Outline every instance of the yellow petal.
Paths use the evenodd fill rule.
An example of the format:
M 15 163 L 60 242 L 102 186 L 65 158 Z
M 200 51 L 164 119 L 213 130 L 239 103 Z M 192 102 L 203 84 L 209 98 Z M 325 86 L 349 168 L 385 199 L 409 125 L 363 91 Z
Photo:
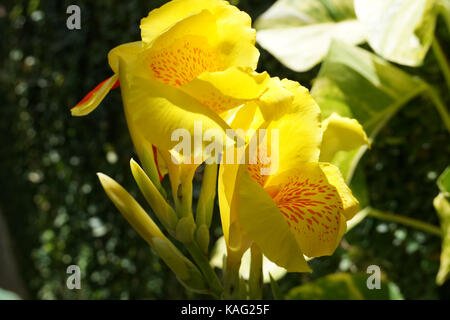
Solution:
M 268 89 L 260 98 L 258 102 L 262 113 L 264 117 L 267 121 L 271 120 L 278 119 L 282 116 L 292 108 L 292 103 L 294 99 L 294 90 L 290 90 L 284 87 L 281 81 L 277 78 L 271 78 L 268 84 Z
M 108 54 L 108 62 L 110 66 L 114 73 L 118 73 L 119 69 L 119 57 L 129 62 L 133 61 L 138 57 L 139 53 L 143 51 L 143 44 L 140 40 L 135 42 L 127 43 L 118 46 L 111 50 Z
M 113 89 L 119 85 L 118 80 L 118 75 L 114 73 L 114 75 L 101 83 L 84 97 L 76 106 L 71 109 L 72 116 L 83 116 L 88 114 L 95 110 L 112 88 Z
M 250 132 L 246 132 L 249 130 L 255 130 L 260 127 L 261 127 L 264 122 L 264 119 L 260 110 L 257 104 L 253 101 L 251 101 L 238 108 L 231 110 L 225 114 L 221 115 L 231 128 L 235 130 L 242 129 L 246 134 L 248 133 L 247 139 L 251 139 Z
M 260 100 L 260 107 L 262 102 L 266 104 L 262 108 L 262 114 L 271 115 L 266 118 L 268 122 L 266 138 L 258 143 L 268 146 L 266 151 L 260 146 L 261 150 L 271 154 L 273 163 L 271 165 L 275 171 L 282 172 L 297 167 L 297 165 L 302 163 L 318 161 L 319 157 L 322 132 L 320 126 L 320 109 L 309 93 L 307 89 L 301 86 L 296 82 L 285 80 L 280 81 L 276 80 L 269 83 L 269 89 Z M 276 135 L 278 135 L 278 146 L 273 146 L 271 141 L 276 142 Z
M 329 117 L 323 121 L 322 125 L 323 135 L 320 157 L 320 161 L 331 162 L 338 151 L 349 151 L 365 145 L 370 147 L 370 143 L 364 130 L 357 120 L 339 116 L 338 114 L 334 113 Z
M 259 55 L 258 51 L 254 46 L 256 38 L 255 30 L 251 28 L 251 19 L 246 13 L 231 5 L 228 2 L 220 0 L 175 0 L 168 3 L 158 9 L 151 11 L 147 17 L 141 20 L 141 32 L 142 40 L 148 44 L 153 44 L 159 37 L 164 36 L 174 39 L 174 35 L 180 35 L 179 31 L 187 28 L 191 35 L 206 34 L 209 42 L 214 48 L 226 67 L 234 65 L 249 66 L 255 70 Z M 188 23 L 184 22 L 203 11 L 205 11 L 212 16 L 211 23 L 204 22 L 198 25 L 204 28 L 193 32 L 193 28 L 195 24 L 192 20 Z M 215 32 L 210 31 L 213 27 Z
M 175 1 L 170 1 L 161 7 L 151 11 L 148 16 L 142 19 L 140 24 L 141 32 L 141 37 L 144 42 L 148 44 L 152 42 L 163 33 L 171 29 L 174 25 L 187 18 L 204 10 L 211 10 L 220 5 L 224 5 L 225 1 L 218 0 L 214 1 L 208 0 L 173 0 Z
M 353 195 L 351 190 L 346 184 L 344 179 L 342 175 L 337 167 L 331 164 L 327 163 L 320 163 L 320 168 L 325 174 L 329 183 L 335 187 L 341 199 L 343 207 L 343 213 L 346 219 L 349 220 L 353 218 L 359 209 L 359 203 L 357 199 Z
M 233 164 L 221 164 L 219 168 L 218 179 L 218 199 L 223 232 L 228 247 L 229 245 L 229 233 L 231 221 L 231 215 L 232 217 L 231 209 L 234 192 L 236 178 L 237 172 L 239 165 Z
M 309 257 L 315 257 L 327 255 L 331 255 L 335 250 L 345 230 L 346 226 L 342 199 L 336 187 L 330 182 L 329 178 L 321 168 L 318 163 L 307 163 L 299 166 L 276 176 L 270 181 L 270 185 L 266 186 L 278 208 L 280 213 L 289 227 L 303 253 Z
M 249 100 L 257 99 L 266 89 L 269 78 L 267 72 L 261 73 L 254 72 L 251 68 L 233 67 L 224 71 L 212 72 L 204 72 L 196 78 L 181 87 L 182 90 L 202 103 L 218 114 L 241 105 Z
M 286 269 L 290 272 L 306 272 L 310 271 L 302 252 L 295 237 L 276 204 L 265 190 L 255 181 L 251 178 L 246 169 L 245 165 L 241 165 L 239 170 L 236 188 L 237 196 L 239 218 L 242 225 L 250 239 L 257 243 L 266 257 L 278 265 Z
M 195 148 L 193 139 L 198 139 L 202 140 L 203 135 L 206 130 L 212 129 L 221 134 L 225 134 L 225 130 L 230 128 L 221 117 L 194 99 L 176 88 L 161 83 L 150 78 L 138 77 L 128 72 L 130 66 L 126 64 L 124 60 L 120 60 L 120 77 L 124 107 L 130 131 L 135 130 L 145 139 L 152 142 L 155 146 L 162 150 L 170 150 L 180 143 L 181 138 L 178 140 L 171 135 L 178 129 L 186 129 L 189 136 L 191 148 Z M 196 123 L 200 130 L 194 131 Z M 225 142 L 225 137 L 221 140 Z M 207 144 L 204 141 L 202 145 Z

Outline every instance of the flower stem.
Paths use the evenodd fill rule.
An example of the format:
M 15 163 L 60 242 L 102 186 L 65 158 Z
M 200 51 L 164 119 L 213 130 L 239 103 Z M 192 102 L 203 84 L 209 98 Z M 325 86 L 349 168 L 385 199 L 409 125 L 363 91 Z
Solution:
M 223 288 L 222 284 L 217 275 L 214 271 L 209 262 L 208 257 L 204 254 L 195 241 L 194 241 L 186 245 L 186 247 L 192 257 L 202 272 L 208 284 L 212 294 L 216 298 L 220 298 L 223 292 Z
M 217 163 L 213 163 L 205 166 L 202 182 L 201 190 L 199 198 L 197 205 L 196 216 L 196 224 L 199 226 L 205 224 L 209 228 L 211 223 L 214 206 L 214 202 L 216 194 L 216 187 L 217 179 L 218 167 Z
M 242 254 L 240 253 L 234 253 L 228 250 L 226 257 L 224 260 L 224 293 L 223 295 L 224 299 L 247 299 L 246 287 L 241 287 L 239 270 L 240 270 Z M 241 291 L 245 291 L 244 293 Z
M 439 64 L 444 77 L 448 88 L 450 89 L 450 67 L 446 57 L 443 50 L 436 37 L 434 37 L 432 44 L 432 49 L 435 56 Z
M 442 1 L 438 1 L 438 4 L 440 11 L 441 16 L 443 17 L 447 27 L 448 32 L 450 33 L 450 2 L 445 0 L 440 0 Z
M 263 256 L 261 251 L 259 247 L 254 243 L 251 247 L 251 262 L 250 266 L 249 287 L 249 293 L 250 299 L 255 300 L 261 300 L 262 298 L 263 273 L 262 275 L 263 268 Z
M 371 208 L 368 215 L 381 220 L 394 222 L 398 223 L 424 231 L 428 233 L 442 237 L 442 232 L 440 228 L 436 226 L 427 223 L 411 218 L 396 214 L 384 212 L 376 209 Z
M 440 115 L 448 131 L 450 132 L 450 116 L 448 112 L 446 107 L 440 97 L 437 91 L 437 90 L 430 86 L 429 85 L 426 91 L 429 97 L 432 101 Z

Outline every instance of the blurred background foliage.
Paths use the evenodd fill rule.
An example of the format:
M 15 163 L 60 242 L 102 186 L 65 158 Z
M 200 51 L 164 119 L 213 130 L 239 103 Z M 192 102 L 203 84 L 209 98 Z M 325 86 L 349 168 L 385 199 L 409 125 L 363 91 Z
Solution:
M 167 1 L 112 0 L 94 1 L 7 0 L 0 3 L 0 130 L 1 134 L 0 153 L 0 212 L 6 220 L 19 274 L 24 285 L 22 297 L 36 299 L 168 299 L 199 298 L 183 288 L 168 269 L 120 215 L 103 192 L 95 173 L 101 171 L 114 178 L 144 204 L 129 170 L 129 158 L 135 155 L 127 130 L 119 92 L 111 93 L 96 111 L 84 119 L 70 117 L 69 109 L 97 84 L 111 74 L 107 62 L 107 52 L 118 44 L 139 40 L 139 21 L 152 9 L 160 6 Z M 370 204 L 379 209 L 398 213 L 438 225 L 438 220 L 432 202 L 438 191 L 436 179 L 446 166 L 450 157 L 448 134 L 437 112 L 427 99 L 419 97 L 407 104 L 380 133 L 372 149 L 366 153 L 360 164 L 365 171 L 370 191 Z M 278 282 L 283 294 L 293 287 L 335 272 L 364 273 L 368 265 L 376 264 L 391 281 L 395 282 L 406 299 L 450 299 L 450 280 L 440 288 L 434 282 L 439 266 L 441 238 L 396 224 L 368 218 L 347 234 L 334 256 L 312 260 L 313 274 L 290 274 Z M 260 70 L 266 70 L 272 75 L 294 79 L 309 88 L 320 67 L 304 73 L 291 72 L 261 48 Z M 450 103 L 450 96 L 434 56 L 429 52 L 422 68 L 401 68 L 426 80 L 440 89 L 446 105 Z M 255 19 L 274 2 L 266 0 L 231 0 Z M 82 289 L 70 291 L 66 286 L 66 267 L 74 263 L 81 267 Z M 66 8 L 72 4 L 81 6 L 82 29 L 71 31 L 66 28 Z M 439 18 L 436 32 L 446 53 L 450 52 L 450 37 L 443 22 Z M 218 238 L 221 234 L 218 213 L 216 209 L 213 237 Z

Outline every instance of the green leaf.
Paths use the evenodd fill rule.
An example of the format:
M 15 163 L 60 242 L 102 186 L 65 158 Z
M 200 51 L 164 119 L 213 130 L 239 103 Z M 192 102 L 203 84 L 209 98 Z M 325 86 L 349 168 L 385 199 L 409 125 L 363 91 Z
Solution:
M 281 292 L 277 282 L 276 281 L 272 276 L 273 275 L 269 274 L 270 280 L 270 285 L 272 293 L 273 299 L 276 300 L 281 300 L 282 298 Z
M 440 262 L 440 267 L 436 279 L 436 284 L 441 285 L 449 278 L 450 272 L 450 200 L 450 165 L 441 175 L 438 179 L 437 183 L 439 187 L 440 191 L 439 195 L 434 199 L 433 203 L 439 217 L 443 236 L 442 247 Z
M 302 72 L 310 69 L 321 61 L 326 55 L 333 38 L 352 44 L 358 44 L 364 42 L 364 34 L 360 24 L 355 17 L 352 0 L 278 0 L 273 6 L 258 18 L 254 25 L 257 30 L 257 40 L 259 44 L 273 55 L 283 64 L 294 71 Z
M 368 51 L 335 40 L 332 44 L 328 55 L 323 63 L 318 76 L 314 82 L 311 93 L 321 108 L 323 117 L 326 118 L 335 112 L 342 116 L 354 118 L 360 122 L 372 143 L 379 131 L 395 113 L 411 99 L 428 89 L 427 84 L 421 80 L 411 76 Z M 359 160 L 365 151 L 364 146 L 363 149 L 346 152 L 336 155 L 333 161 L 340 169 L 346 180 L 350 181 Z
M 428 89 L 427 84 L 419 79 L 412 77 L 384 60 L 365 50 L 337 41 L 333 41 L 328 54 L 322 65 L 318 76 L 314 82 L 311 93 L 319 105 L 324 119 L 335 113 L 345 117 L 354 118 L 360 122 L 369 137 L 369 141 L 373 142 L 378 132 L 398 110 L 414 97 Z M 348 231 L 364 219 L 369 212 L 368 193 L 362 170 L 357 170 L 358 163 L 367 148 L 365 146 L 354 150 L 337 152 L 332 161 L 340 170 L 347 183 L 351 184 L 351 188 L 360 202 L 361 211 L 348 224 Z
M 439 177 L 437 181 L 437 184 L 440 190 L 440 192 L 444 193 L 446 196 L 450 196 L 450 167 L 447 167 L 444 171 Z
M 20 297 L 14 293 L 10 291 L 5 290 L 0 288 L 0 300 L 20 300 Z
M 381 289 L 368 289 L 367 284 L 367 280 L 370 274 L 362 274 L 339 273 L 326 276 L 307 284 L 291 289 L 285 299 L 292 300 L 377 300 L 401 300 L 403 298 L 398 288 L 394 283 L 390 282 L 385 279 L 381 279 Z
M 375 52 L 386 59 L 401 64 L 411 66 L 417 66 L 421 65 L 433 39 L 436 20 L 439 9 L 434 0 L 355 0 L 355 9 L 358 19 L 365 28 L 368 42 Z
M 364 172 L 362 168 L 358 167 L 352 180 L 350 185 L 350 189 L 352 190 L 353 195 L 357 198 L 359 202 L 359 206 L 360 210 L 351 220 L 347 221 L 347 232 L 348 232 L 361 222 L 361 221 L 365 219 L 370 212 L 369 194 Z

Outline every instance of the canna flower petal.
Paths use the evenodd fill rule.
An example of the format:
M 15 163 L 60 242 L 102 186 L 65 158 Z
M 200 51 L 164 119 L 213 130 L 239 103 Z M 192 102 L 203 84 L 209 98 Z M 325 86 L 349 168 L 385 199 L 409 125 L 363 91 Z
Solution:
M 351 119 L 346 117 L 342 117 L 335 113 L 322 122 L 323 136 L 320 157 L 320 161 L 331 162 L 338 151 L 350 151 L 366 144 L 370 149 L 370 143 L 366 134 L 363 128 L 356 119 Z
M 272 155 L 272 161 L 278 160 L 278 164 L 271 164 L 277 171 L 282 172 L 294 168 L 300 163 L 319 161 L 320 148 L 322 135 L 320 120 L 320 108 L 310 95 L 308 90 L 296 82 L 285 79 L 281 81 L 276 78 L 272 78 L 269 89 L 258 101 L 263 115 L 266 113 L 266 124 L 261 127 L 266 129 L 266 135 L 263 141 L 259 140 L 260 147 L 260 151 L 267 155 L 272 148 L 272 141 L 277 141 L 272 135 L 277 133 L 279 145 L 278 150 L 278 159 L 273 157 L 277 155 Z M 256 166 L 251 166 L 252 171 L 256 172 L 261 170 L 261 165 L 258 159 L 253 159 L 253 162 L 257 162 Z M 261 148 L 261 141 L 262 145 L 267 145 L 267 151 Z M 268 113 L 267 109 L 277 110 Z M 296 139 L 294 144 L 292 138 Z M 275 94 L 283 92 L 281 95 Z M 267 117 L 269 113 L 271 117 Z
M 118 46 L 111 50 L 108 54 L 108 62 L 111 68 L 117 75 L 119 71 L 119 60 L 122 59 L 128 61 L 133 61 L 138 57 L 139 53 L 143 51 L 144 47 L 143 43 L 140 41 L 135 41 L 137 42 L 126 43 Z
M 210 44 L 216 48 L 217 55 L 224 64 L 226 66 L 238 65 L 243 66 L 249 66 L 255 70 L 259 56 L 259 52 L 254 45 L 256 40 L 256 32 L 251 26 L 251 19 L 246 13 L 231 5 L 227 1 L 219 0 L 175 0 L 169 2 L 158 9 L 151 11 L 147 17 L 141 20 L 141 34 L 143 42 L 150 44 L 163 34 L 176 28 L 181 29 L 188 27 L 192 28 L 192 21 L 186 22 L 190 17 L 194 16 L 204 10 L 209 14 L 215 25 L 215 38 L 212 37 L 213 33 L 209 31 L 209 36 Z M 201 27 L 207 31 L 207 24 L 204 23 Z M 188 29 L 193 35 L 199 32 L 193 33 Z
M 329 168 L 330 164 L 324 165 L 327 171 L 318 163 L 307 163 L 278 175 L 272 179 L 270 185 L 266 185 L 265 189 L 271 196 L 296 239 L 299 247 L 306 256 L 313 257 L 332 255 L 346 229 L 343 200 L 335 184 L 335 171 Z
M 345 180 L 337 167 L 329 163 L 324 163 L 320 162 L 319 164 L 321 169 L 326 176 L 329 183 L 335 187 L 337 191 L 342 202 L 343 212 L 341 213 L 345 216 L 346 220 L 352 219 L 359 210 L 359 203 L 357 199 L 353 195 L 350 189 L 345 182 Z
M 291 272 L 306 272 L 310 271 L 302 252 L 299 247 L 296 239 L 289 226 L 285 221 L 276 204 L 271 197 L 249 174 L 243 165 L 239 168 L 238 179 L 236 182 L 236 201 L 238 208 L 240 222 L 249 238 L 258 244 L 265 256 L 272 261 Z
M 114 75 L 101 83 L 84 97 L 76 106 L 71 109 L 72 116 L 84 116 L 96 109 L 109 92 L 111 90 L 116 88 L 120 85 L 118 73 L 118 61 L 119 57 L 129 60 L 136 56 L 142 49 L 142 42 L 138 42 L 128 43 L 117 47 L 110 51 L 108 55 L 108 60 L 111 68 L 114 72 Z
M 237 67 L 232 67 L 224 71 L 212 72 L 204 72 L 196 78 L 181 87 L 181 90 L 185 92 L 207 106 L 217 114 L 221 114 L 226 111 L 237 107 L 251 100 L 258 99 L 266 89 L 269 78 L 267 72 L 261 73 L 254 72 L 251 68 Z
M 150 141 L 157 147 L 162 150 L 171 150 L 179 142 L 172 138 L 172 134 L 179 129 L 186 129 L 190 133 L 190 137 L 194 139 L 196 135 L 200 134 L 209 129 L 213 129 L 224 133 L 229 127 L 223 119 L 207 107 L 185 93 L 175 87 L 169 86 L 150 78 L 148 75 L 144 77 L 134 77 L 129 70 L 131 66 L 122 60 L 120 67 L 120 74 L 122 93 L 122 98 L 129 128 L 131 130 L 139 132 L 143 139 Z M 194 131 L 195 121 L 200 121 L 202 128 L 202 132 L 198 133 Z M 190 146 L 194 146 L 193 140 Z
M 76 105 L 71 109 L 72 116 L 84 116 L 95 110 L 109 92 L 111 90 L 119 86 L 118 75 L 114 74 L 113 76 L 107 79 L 102 82 L 91 91 Z

